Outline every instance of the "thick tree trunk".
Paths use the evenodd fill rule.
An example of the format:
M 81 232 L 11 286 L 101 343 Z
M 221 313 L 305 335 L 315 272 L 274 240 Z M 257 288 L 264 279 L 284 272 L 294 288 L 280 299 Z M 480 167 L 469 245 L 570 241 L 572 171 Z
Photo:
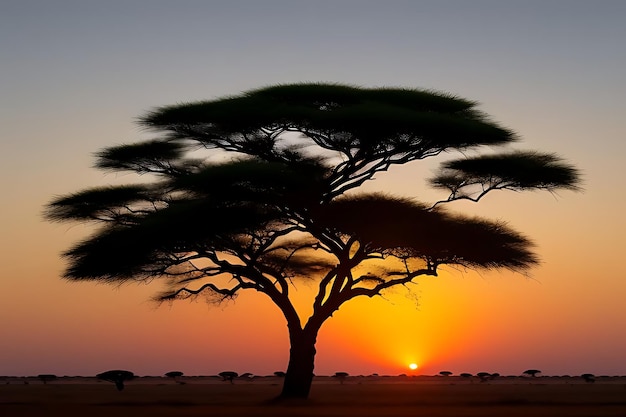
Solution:
M 317 335 L 317 331 L 299 330 L 290 330 L 290 356 L 283 387 L 280 397 L 284 399 L 291 398 L 295 398 L 304 399 L 308 398 L 313 378 L 314 362 L 316 351 L 315 346 Z

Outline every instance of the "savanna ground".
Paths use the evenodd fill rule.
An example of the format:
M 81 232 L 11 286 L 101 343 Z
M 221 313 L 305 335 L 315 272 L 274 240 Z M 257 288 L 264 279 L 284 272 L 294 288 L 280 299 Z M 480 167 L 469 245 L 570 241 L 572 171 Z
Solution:
M 207 416 L 264 416 L 283 417 L 326 416 L 401 417 L 417 416 L 440 417 L 522 417 L 540 417 L 547 416 L 583 417 L 626 416 L 626 378 L 609 378 L 592 383 L 585 383 L 573 378 L 521 378 L 482 382 L 452 377 L 411 377 L 405 378 L 348 378 L 344 384 L 329 378 L 314 383 L 309 401 L 271 402 L 281 390 L 280 382 L 272 377 L 253 381 L 219 382 L 214 379 L 186 379 L 186 384 L 179 384 L 165 378 L 141 379 L 128 382 L 125 391 L 117 392 L 113 384 L 92 380 L 76 381 L 60 379 L 45 385 L 35 380 L 28 384 L 17 381 L 0 385 L 0 416 L 12 417 L 51 416 L 123 417 L 127 416 L 176 417 Z

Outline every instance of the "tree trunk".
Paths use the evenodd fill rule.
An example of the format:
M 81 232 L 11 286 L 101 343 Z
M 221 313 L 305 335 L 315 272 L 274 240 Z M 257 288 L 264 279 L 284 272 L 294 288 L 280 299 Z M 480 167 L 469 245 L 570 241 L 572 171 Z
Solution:
M 316 351 L 315 346 L 317 334 L 317 330 L 313 331 L 307 330 L 295 329 L 290 331 L 290 341 L 291 345 L 289 362 L 284 381 L 283 389 L 280 398 L 295 398 L 304 399 L 308 398 L 313 378 L 314 362 Z

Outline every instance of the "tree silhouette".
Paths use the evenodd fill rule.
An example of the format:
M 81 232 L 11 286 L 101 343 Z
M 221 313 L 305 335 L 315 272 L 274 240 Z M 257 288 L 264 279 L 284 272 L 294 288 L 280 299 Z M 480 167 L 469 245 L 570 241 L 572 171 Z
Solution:
M 482 381 L 480 382 L 486 382 L 489 378 L 490 380 L 491 374 L 487 372 L 480 372 L 475 375 Z
M 228 381 L 232 384 L 234 383 L 234 379 L 238 377 L 238 373 L 233 371 L 223 371 L 218 374 L 222 379 L 224 381 Z
M 536 377 L 537 373 L 538 374 L 542 372 L 539 370 L 534 369 L 530 369 L 523 372 L 524 375 L 528 375 L 532 377 Z
M 46 384 L 49 382 L 51 382 L 57 379 L 57 376 L 53 374 L 39 374 L 37 377 L 44 383 L 42 384 Z
M 464 379 L 469 379 L 471 382 L 473 375 L 470 373 L 460 373 L 459 376 Z
M 595 375 L 590 373 L 584 373 L 586 374 L 582 374 L 581 377 L 585 382 L 590 383 L 594 383 L 595 381 Z
M 458 200 L 478 201 L 494 190 L 577 189 L 578 171 L 552 154 L 517 151 L 471 155 L 489 145 L 490 149 L 516 141 L 516 136 L 477 110 L 474 102 L 440 93 L 407 89 L 377 88 L 371 89 L 331 84 L 296 84 L 269 87 L 222 99 L 158 108 L 142 117 L 139 124 L 162 136 L 142 142 L 106 148 L 97 153 L 96 168 L 114 172 L 130 171 L 149 179 L 141 183 L 88 189 L 52 200 L 45 210 L 48 220 L 94 222 L 103 226 L 63 255 L 70 261 L 64 277 L 74 280 L 96 280 L 111 283 L 162 278 L 168 285 L 158 300 L 183 299 L 202 295 L 215 302 L 232 299 L 246 289 L 264 294 L 279 308 L 287 322 L 291 350 L 281 397 L 307 398 L 312 382 L 318 329 L 343 303 L 358 297 L 373 297 L 422 277 L 436 276 L 441 265 L 522 271 L 538 263 L 528 239 L 501 222 L 466 217 L 443 210 L 442 205 Z M 361 185 L 392 167 L 429 158 L 462 150 L 461 159 L 445 161 L 440 172 L 428 181 L 433 187 L 447 191 L 447 198 L 429 203 L 378 193 L 357 192 Z M 290 299 L 290 289 L 301 279 L 319 282 L 310 318 L 301 317 Z
M 239 377 L 249 382 L 251 382 L 255 379 L 255 375 L 251 373 L 247 372 L 242 374 Z
M 440 370 L 439 375 L 446 377 L 453 375 L 453 372 L 449 371 L 441 371 Z
M 164 375 L 169 378 L 172 378 L 175 382 L 180 383 L 178 379 L 184 375 L 184 373 L 180 371 L 170 371 L 164 374 Z
M 338 379 L 341 385 L 342 384 L 343 384 L 345 380 L 349 375 L 349 373 L 345 372 L 336 372 L 333 376 L 333 377 Z
M 110 370 L 96 375 L 97 378 L 114 383 L 118 391 L 122 391 L 124 388 L 124 382 L 134 379 L 135 376 L 133 372 L 128 371 L 124 370 Z

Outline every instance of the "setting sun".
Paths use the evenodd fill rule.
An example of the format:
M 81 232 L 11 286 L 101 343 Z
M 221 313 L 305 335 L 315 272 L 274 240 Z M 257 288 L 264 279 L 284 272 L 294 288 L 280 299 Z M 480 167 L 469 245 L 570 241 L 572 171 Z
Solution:
M 415 363 L 411 363 L 410 365 L 409 363 L 409 368 L 412 370 L 416 370 L 418 367 L 419 366 Z

